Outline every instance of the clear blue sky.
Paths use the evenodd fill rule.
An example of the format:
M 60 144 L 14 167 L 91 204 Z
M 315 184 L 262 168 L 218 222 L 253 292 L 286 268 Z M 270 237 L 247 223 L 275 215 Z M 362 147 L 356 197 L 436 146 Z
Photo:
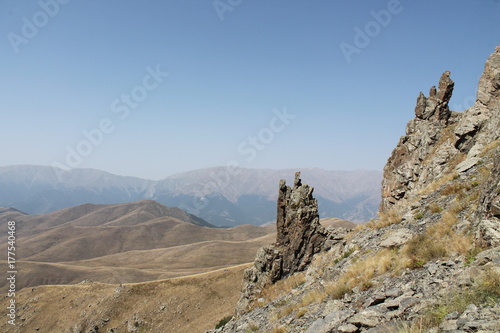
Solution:
M 442 72 L 449 69 L 456 84 L 451 108 L 460 111 L 473 102 L 478 81 L 486 59 L 500 41 L 500 2 L 496 0 L 444 0 L 440 1 L 380 0 L 305 1 L 231 0 L 136 1 L 126 0 L 56 0 L 26 1 L 5 0 L 0 3 L 0 89 L 2 93 L 0 133 L 2 151 L 0 165 L 31 164 L 102 169 L 117 174 L 159 179 L 178 172 L 231 163 L 250 168 L 283 168 L 316 167 L 332 170 L 382 169 L 413 113 L 417 96 L 437 83 Z

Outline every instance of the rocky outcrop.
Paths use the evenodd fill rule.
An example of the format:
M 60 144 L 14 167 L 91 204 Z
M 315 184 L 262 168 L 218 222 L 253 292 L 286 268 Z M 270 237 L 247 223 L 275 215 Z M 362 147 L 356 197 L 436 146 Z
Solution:
M 298 318 L 297 312 L 283 311 L 287 304 L 299 303 L 310 293 L 310 286 L 305 285 L 298 288 L 292 293 L 276 300 L 263 307 L 255 309 L 237 321 L 232 321 L 222 329 L 215 331 L 224 333 L 269 332 L 276 326 L 273 315 L 280 317 L 281 326 L 291 332 L 320 333 L 364 332 L 378 333 L 414 332 L 409 329 L 411 321 L 416 318 L 419 312 L 434 304 L 441 304 L 441 311 L 456 294 L 462 297 L 470 297 L 466 290 L 475 289 L 482 281 L 480 277 L 494 267 L 500 267 L 500 247 L 483 252 L 473 263 L 464 268 L 464 258 L 454 258 L 426 263 L 420 270 L 407 271 L 400 276 L 391 278 L 387 276 L 382 277 L 374 287 L 367 290 L 358 289 L 353 293 L 340 299 L 328 300 L 316 305 L 308 307 L 307 312 Z M 439 325 L 439 332 L 461 333 L 472 332 L 495 333 L 500 331 L 500 303 L 490 302 L 485 304 L 466 304 L 465 309 L 447 314 Z M 438 332 L 438 330 L 421 330 L 414 331 L 423 332 Z M 252 326 L 259 329 L 251 330 Z
M 302 284 L 294 284 L 284 292 L 281 284 L 279 297 L 270 298 L 264 292 L 259 307 L 255 307 L 217 331 L 226 333 L 283 331 L 290 332 L 323 333 L 352 332 L 387 333 L 416 331 L 457 333 L 474 332 L 493 333 L 500 332 L 500 64 L 500 45 L 487 61 L 479 85 L 476 103 L 463 113 L 452 112 L 448 105 L 454 85 L 447 70 L 441 77 L 438 88 L 432 87 L 428 98 L 421 93 L 417 100 L 414 118 L 407 125 L 406 132 L 391 155 L 384 170 L 382 201 L 380 208 L 380 218 L 339 237 L 320 255 L 315 255 L 306 268 Z M 268 271 L 282 272 L 283 258 L 275 254 L 280 253 L 278 243 L 262 252 L 255 267 L 269 267 Z M 291 209 L 295 193 L 282 184 L 280 188 L 281 206 Z M 290 227 L 285 220 L 279 224 L 281 244 L 292 244 L 294 238 L 287 234 Z M 299 261 L 294 252 L 289 249 L 287 253 L 296 268 Z M 299 209 L 290 210 L 292 216 L 302 216 Z M 250 277 L 258 279 L 258 269 L 254 268 Z M 290 282 L 301 278 L 302 274 L 296 274 Z M 267 282 L 282 273 L 269 276 Z M 303 235 L 298 227 L 294 234 Z M 297 180 L 294 189 L 301 186 Z
M 236 312 L 241 313 L 245 311 L 265 285 L 278 281 L 298 271 L 303 271 L 311 261 L 314 255 L 324 248 L 328 237 L 325 229 L 320 225 L 317 201 L 312 196 L 313 188 L 306 184 L 302 184 L 300 177 L 300 172 L 296 172 L 293 187 L 287 186 L 285 181 L 281 180 L 279 186 L 279 193 L 277 203 L 277 234 L 275 243 L 259 250 L 255 258 L 254 266 L 246 270 L 245 274 L 243 291 Z
M 416 117 L 407 124 L 406 133 L 400 140 L 384 168 L 384 179 L 382 185 L 382 200 L 379 211 L 383 214 L 393 210 L 402 216 L 409 211 L 408 207 L 422 195 L 422 190 L 444 176 L 456 171 L 458 175 L 464 174 L 479 163 L 485 155 L 485 150 L 491 149 L 494 142 L 500 139 L 500 104 L 499 100 L 500 90 L 500 47 L 499 46 L 486 62 L 484 73 L 479 81 L 476 103 L 462 114 L 449 110 L 448 103 L 452 94 L 454 83 L 450 78 L 450 72 L 446 71 L 441 77 L 438 88 L 432 87 L 428 98 L 420 92 L 415 110 Z M 495 191 L 491 188 L 484 191 L 490 193 Z M 496 160 L 498 165 L 498 156 Z
M 452 94 L 454 83 L 450 77 L 450 72 L 446 71 L 442 74 L 437 90 L 434 85 L 430 90 L 429 98 L 422 93 L 418 96 L 415 111 L 416 117 L 407 124 L 406 133 L 400 140 L 384 168 L 384 177 L 382 185 L 382 200 L 379 211 L 383 213 L 399 204 L 406 204 L 409 198 L 408 193 L 434 180 L 442 174 L 448 161 L 458 152 L 451 142 L 438 146 L 439 141 L 444 139 L 447 134 L 445 130 L 456 122 L 459 115 L 449 110 L 448 103 Z
M 311 261 L 314 254 L 319 252 L 322 248 L 326 239 L 326 233 L 319 221 L 318 206 L 317 201 L 312 197 L 313 188 L 306 184 L 301 184 L 300 172 L 296 172 L 293 188 L 286 185 L 284 180 L 280 181 L 278 198 L 277 203 L 277 232 L 276 247 L 279 248 L 283 258 L 280 268 L 272 277 L 271 282 L 275 281 L 298 271 L 303 271 Z
M 469 153 L 474 146 L 477 148 L 471 154 L 477 154 L 481 147 L 499 139 L 500 135 L 499 126 L 500 128 L 500 97 L 500 47 L 497 47 L 494 53 L 487 60 L 484 71 L 480 79 L 475 104 L 464 112 L 463 116 L 458 123 L 454 132 L 456 136 L 455 146 L 463 152 Z
M 417 118 L 424 120 L 434 119 L 446 125 L 451 115 L 448 105 L 448 103 L 451 98 L 454 86 L 454 82 L 450 78 L 450 71 L 446 71 L 442 76 L 439 82 L 439 89 L 438 91 L 434 85 L 430 90 L 429 97 L 427 97 L 421 92 L 417 99 L 417 103 L 415 111 Z

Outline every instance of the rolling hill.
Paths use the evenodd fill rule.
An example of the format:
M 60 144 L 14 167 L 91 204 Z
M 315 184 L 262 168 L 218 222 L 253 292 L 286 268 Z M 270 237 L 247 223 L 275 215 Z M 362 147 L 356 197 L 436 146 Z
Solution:
M 255 252 L 259 247 L 272 242 L 273 227 L 261 227 L 250 225 L 243 225 L 232 228 L 216 228 L 205 221 L 178 208 L 167 207 L 150 199 L 126 204 L 106 205 L 85 204 L 45 214 L 35 215 L 28 215 L 13 209 L 4 208 L 0 209 L 0 232 L 7 234 L 7 221 L 14 220 L 16 224 L 18 269 L 23 272 L 23 278 L 18 281 L 18 288 L 47 284 L 71 284 L 86 280 L 92 280 L 110 283 L 125 283 L 155 280 L 200 273 L 248 262 L 252 260 Z M 0 242 L 0 246 L 4 246 L 7 239 L 3 238 Z M 1 282 L 0 287 L 4 287 L 6 282 Z

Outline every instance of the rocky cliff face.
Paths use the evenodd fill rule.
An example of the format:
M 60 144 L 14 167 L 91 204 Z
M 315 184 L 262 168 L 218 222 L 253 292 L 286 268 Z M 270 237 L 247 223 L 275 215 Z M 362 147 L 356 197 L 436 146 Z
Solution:
M 405 136 L 401 138 L 384 169 L 384 175 L 382 195 L 381 212 L 387 211 L 391 206 L 404 205 L 416 195 L 415 189 L 420 189 L 456 168 L 459 173 L 466 171 L 480 160 L 479 154 L 484 151 L 485 147 L 499 139 L 499 113 L 500 55 L 498 47 L 486 63 L 484 72 L 480 80 L 475 105 L 462 114 L 450 111 L 448 107 L 448 103 L 452 95 L 454 83 L 450 78 L 450 72 L 446 71 L 442 76 L 439 82 L 439 88 L 432 87 L 428 99 L 420 92 L 415 110 L 416 117 L 408 123 Z M 459 161 L 464 162 L 457 168 Z
M 293 189 L 280 184 L 280 198 L 278 202 L 278 236 L 275 244 L 259 252 L 254 267 L 247 272 L 236 318 L 214 332 L 304 332 L 308 333 L 355 332 L 385 333 L 408 332 L 500 332 L 500 45 L 487 60 L 478 88 L 476 103 L 463 113 L 452 112 L 448 106 L 454 87 L 450 71 L 443 72 L 437 88 L 432 86 L 428 97 L 420 92 L 415 109 L 416 117 L 408 122 L 405 135 L 401 138 L 385 167 L 379 218 L 348 232 L 326 232 L 318 225 L 315 215 L 316 208 L 311 189 L 301 183 L 297 176 Z

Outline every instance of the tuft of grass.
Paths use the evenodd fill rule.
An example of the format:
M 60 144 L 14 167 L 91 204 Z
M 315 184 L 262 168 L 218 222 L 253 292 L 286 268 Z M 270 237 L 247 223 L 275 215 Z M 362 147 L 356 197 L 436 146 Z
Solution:
M 486 146 L 483 149 L 480 155 L 481 156 L 483 157 L 487 155 L 495 149 L 500 146 L 500 139 L 498 139 L 496 140 L 491 142 Z
M 234 316 L 227 316 L 225 317 L 219 321 L 219 323 L 215 326 L 215 330 L 216 329 L 220 328 L 226 325 L 233 317 Z
M 278 312 L 277 315 L 277 319 L 280 319 L 289 315 L 294 312 L 294 307 L 290 306 L 288 307 L 286 307 Z
M 434 203 L 429 206 L 429 211 L 430 209 L 431 213 L 436 214 L 440 213 L 444 210 L 443 207 L 442 207 L 435 203 Z
M 254 324 L 253 324 L 251 325 L 250 326 L 250 327 L 246 329 L 244 333 L 248 333 L 255 332 L 259 330 L 259 326 L 258 326 Z
M 327 294 L 333 299 L 342 299 L 346 294 L 350 294 L 352 292 L 352 288 L 348 283 L 344 282 L 338 282 L 336 283 L 328 286 L 326 289 Z
M 442 189 L 441 191 L 441 195 L 445 196 L 449 196 L 453 194 L 458 194 L 463 188 L 464 190 L 464 184 L 459 182 L 454 182 L 450 184 L 449 184 Z
M 333 263 L 335 265 L 341 261 L 347 258 L 358 249 L 354 247 L 349 250 L 343 253 L 340 257 L 335 259 Z
M 366 225 L 368 227 L 372 229 L 377 229 L 392 225 L 401 223 L 403 214 L 400 209 L 393 207 L 393 208 L 386 210 L 388 211 L 379 212 L 378 215 L 378 219 L 369 221 Z
M 415 237 L 402 248 L 403 254 L 409 259 L 407 267 L 412 269 L 422 267 L 425 263 L 445 257 L 454 252 L 466 255 L 471 250 L 473 242 L 472 236 L 467 234 L 454 232 L 453 227 L 458 221 L 456 210 L 463 209 L 460 205 L 442 214 L 440 221 L 428 228 L 425 233 Z
M 276 327 L 272 329 L 272 330 L 268 332 L 271 333 L 287 333 L 288 331 L 288 329 L 286 327 L 282 326 L 279 327 Z
M 418 318 L 409 323 L 403 323 L 395 327 L 388 330 L 387 333 L 427 333 L 429 327 L 425 326 L 423 321 L 422 318 Z
M 301 310 L 297 312 L 296 317 L 297 318 L 301 318 L 309 311 L 305 308 L 301 309 Z
M 374 286 L 373 279 L 389 271 L 398 272 L 403 268 L 400 264 L 401 262 L 398 258 L 398 251 L 390 249 L 383 249 L 378 251 L 366 258 L 361 259 L 351 264 L 347 271 L 340 276 L 336 281 L 326 286 L 325 290 L 327 295 L 334 299 L 340 299 L 351 292 L 354 287 L 358 287 L 363 290 L 367 290 Z
M 305 272 L 299 272 L 283 280 L 278 281 L 275 283 L 264 287 L 259 296 L 259 298 L 264 298 L 268 302 L 275 299 L 282 297 L 289 293 L 292 290 L 297 288 L 305 283 Z
M 449 294 L 439 302 L 428 308 L 420 319 L 423 327 L 428 328 L 439 326 L 445 316 L 453 312 L 463 313 L 469 304 L 481 305 L 482 304 L 494 304 L 500 300 L 500 274 L 492 269 L 488 269 L 481 274 L 472 287 L 463 291 L 458 291 Z
M 464 265 L 465 267 L 470 266 L 471 263 L 476 260 L 476 255 L 484 250 L 483 248 L 477 246 L 468 251 L 468 252 L 466 255 L 466 259 L 464 263 Z
M 425 234 L 420 234 L 415 237 L 409 242 L 404 246 L 402 251 L 405 257 L 409 259 L 406 265 L 409 268 L 413 269 L 422 267 L 426 262 L 430 261 L 446 256 L 447 251 L 444 245 L 440 242 L 435 241 L 434 239 Z
M 414 216 L 415 219 L 418 220 L 422 219 L 425 215 L 424 211 L 421 211 L 417 212 Z
M 447 174 L 443 176 L 435 181 L 432 182 L 422 189 L 419 192 L 420 195 L 427 195 L 431 193 L 435 192 L 444 185 L 454 180 L 458 179 L 458 173 L 455 171 L 452 172 Z

